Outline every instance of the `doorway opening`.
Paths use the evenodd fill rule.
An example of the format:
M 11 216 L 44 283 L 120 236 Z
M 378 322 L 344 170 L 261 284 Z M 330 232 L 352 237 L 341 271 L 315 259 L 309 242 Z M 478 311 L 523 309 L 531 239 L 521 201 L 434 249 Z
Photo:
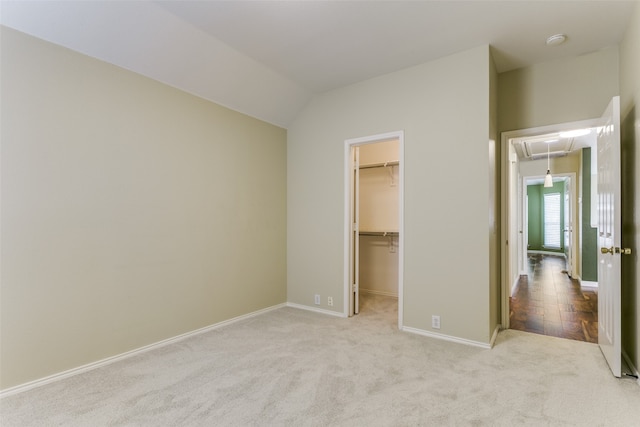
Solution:
M 596 183 L 597 187 L 596 196 L 591 202 L 597 204 L 595 223 L 596 239 L 593 249 L 597 266 L 598 299 L 597 339 L 598 345 L 614 377 L 622 377 L 622 305 L 621 300 L 622 286 L 621 275 L 622 255 L 632 255 L 632 248 L 622 247 L 622 208 L 620 140 L 620 96 L 614 96 L 600 118 L 583 121 L 503 133 L 501 137 L 503 159 L 502 168 L 502 229 L 504 238 L 502 242 L 502 321 L 505 328 L 510 326 L 509 298 L 511 294 L 511 285 L 519 279 L 524 252 L 522 248 L 523 236 L 521 200 L 523 196 L 518 194 L 523 168 L 516 148 L 528 148 L 526 143 L 516 144 L 516 140 L 529 137 L 550 144 L 566 139 L 574 142 L 578 135 L 595 134 L 595 155 L 589 156 L 596 159 L 597 164 Z M 581 203 L 580 220 L 581 232 L 592 225 L 593 217 L 589 219 L 590 206 L 585 205 L 590 192 L 581 185 L 580 198 Z M 578 271 L 584 273 L 588 264 L 584 259 L 591 251 L 582 235 L 580 244 L 574 246 L 582 255 L 578 257 L 582 262 Z M 579 178 L 580 185 L 588 181 L 589 168 L 583 166 Z M 551 147 L 547 146 L 547 163 Z M 566 147 L 571 147 L 571 141 Z
M 596 216 L 590 214 L 597 209 L 591 183 L 595 173 L 595 158 L 598 120 L 589 120 L 508 132 L 502 135 L 503 151 L 506 161 L 503 165 L 504 189 L 503 229 L 505 233 L 503 244 L 502 323 L 504 327 L 542 334 L 597 343 L 597 273 L 589 269 L 597 266 L 597 246 L 595 242 L 597 231 Z M 544 187 L 544 179 L 549 163 L 553 180 L 551 187 Z
M 404 131 L 394 132 L 346 140 L 345 145 L 345 189 L 344 244 L 345 250 L 344 297 L 344 315 L 350 317 L 358 314 L 363 310 L 374 307 L 389 313 L 391 304 L 397 307 L 397 326 L 402 329 L 403 309 L 403 260 L 404 244 L 403 221 L 404 173 Z

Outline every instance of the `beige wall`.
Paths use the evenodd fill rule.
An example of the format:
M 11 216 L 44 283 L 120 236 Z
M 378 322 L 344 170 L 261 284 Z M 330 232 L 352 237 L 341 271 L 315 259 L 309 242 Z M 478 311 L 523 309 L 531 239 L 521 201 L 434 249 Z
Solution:
M 499 131 L 501 132 L 582 120 L 600 117 L 613 96 L 619 95 L 618 78 L 618 51 L 615 47 L 584 55 L 549 62 L 499 74 Z
M 344 243 L 344 146 L 347 139 L 401 130 L 405 131 L 405 189 L 404 212 L 405 241 L 404 264 L 404 326 L 431 331 L 431 314 L 441 315 L 442 329 L 436 332 L 484 343 L 490 340 L 490 265 L 488 224 L 490 184 L 489 160 L 489 47 L 484 46 L 435 61 L 356 84 L 318 96 L 300 113 L 288 132 L 288 301 L 313 306 L 313 294 L 334 296 L 336 311 L 343 311 Z
M 623 246 L 633 248 L 635 255 L 629 258 L 623 257 L 623 306 L 622 333 L 623 349 L 630 358 L 636 369 L 640 369 L 640 293 L 638 284 L 640 283 L 640 269 L 638 265 L 638 254 L 640 238 L 640 229 L 638 225 L 638 212 L 640 212 L 640 175 L 638 169 L 640 161 L 640 102 L 640 2 L 634 11 L 620 47 L 620 84 L 622 127 L 622 154 L 623 228 Z
M 2 181 L 1 364 L 1 385 L 3 389 L 73 368 L 286 301 L 286 131 L 187 94 L 135 74 L 2 27 L 2 82 L 1 177 Z

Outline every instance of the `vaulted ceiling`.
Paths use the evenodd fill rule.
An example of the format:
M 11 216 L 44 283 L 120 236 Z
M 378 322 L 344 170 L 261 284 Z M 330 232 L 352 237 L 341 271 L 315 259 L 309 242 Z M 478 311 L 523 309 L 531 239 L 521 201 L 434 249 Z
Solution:
M 488 1 L 135 1 L 72 0 L 28 1 L 2 0 L 0 4 L 0 22 L 7 26 L 144 75 L 276 125 L 287 127 L 302 107 L 316 94 L 429 61 L 481 45 L 491 45 L 494 60 L 499 73 L 538 63 L 587 53 L 619 44 L 635 1 L 542 1 L 538 0 Z M 568 40 L 560 46 L 545 46 L 545 39 L 556 33 L 566 33 Z

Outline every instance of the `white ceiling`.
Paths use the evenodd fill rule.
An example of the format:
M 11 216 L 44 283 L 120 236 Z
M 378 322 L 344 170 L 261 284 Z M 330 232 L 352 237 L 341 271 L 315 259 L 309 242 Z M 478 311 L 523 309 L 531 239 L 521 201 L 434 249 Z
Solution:
M 635 1 L 553 1 L 533 0 L 487 1 L 151 1 L 56 0 L 44 1 L 24 1 L 2 0 L 0 14 L 2 24 L 150 77 L 202 97 L 286 128 L 302 107 L 316 94 L 483 45 L 491 45 L 496 67 L 501 72 L 555 59 L 583 54 L 619 44 Z M 545 38 L 556 33 L 568 34 L 568 42 L 556 47 L 545 47 Z

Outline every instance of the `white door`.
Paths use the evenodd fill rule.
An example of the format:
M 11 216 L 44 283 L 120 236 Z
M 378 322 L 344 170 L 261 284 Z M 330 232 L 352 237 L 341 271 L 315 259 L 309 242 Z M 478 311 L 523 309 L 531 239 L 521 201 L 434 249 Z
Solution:
M 597 151 L 598 241 L 599 250 L 598 255 L 598 342 L 602 352 L 609 365 L 613 375 L 617 377 L 621 377 L 621 271 L 620 248 L 621 241 L 620 158 L 620 110 L 619 97 L 614 97 L 602 117 L 602 123 L 598 130 Z
M 572 226 L 573 228 L 572 219 L 571 192 L 572 192 L 570 179 L 565 181 L 564 210 L 564 251 L 566 259 L 566 269 L 569 277 L 573 277 L 572 246 Z
M 349 282 L 350 286 L 349 295 L 349 317 L 359 313 L 359 233 L 359 181 L 360 177 L 359 154 L 359 147 L 353 147 L 351 151 L 352 155 L 352 162 L 351 186 L 352 196 L 350 209 L 351 215 L 350 222 L 351 226 L 350 239 L 350 246 L 352 249 L 350 253 L 350 277 Z

